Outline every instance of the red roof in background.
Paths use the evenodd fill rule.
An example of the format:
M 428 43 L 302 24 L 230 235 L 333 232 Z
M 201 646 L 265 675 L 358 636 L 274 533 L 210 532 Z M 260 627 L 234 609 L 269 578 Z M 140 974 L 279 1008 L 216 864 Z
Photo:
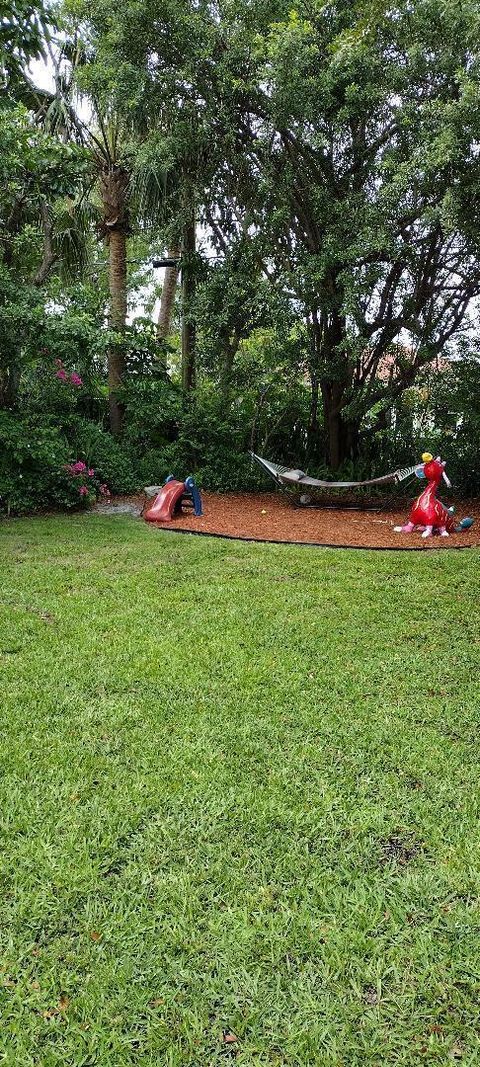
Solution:
M 404 345 L 396 345 L 384 354 L 379 363 L 376 374 L 376 377 L 383 381 L 387 382 L 392 376 L 394 372 L 396 363 L 399 357 L 406 362 L 413 362 L 416 352 L 412 347 Z M 442 373 L 448 369 L 450 365 L 450 361 L 444 357 L 438 355 L 427 366 L 433 367 L 437 372 Z

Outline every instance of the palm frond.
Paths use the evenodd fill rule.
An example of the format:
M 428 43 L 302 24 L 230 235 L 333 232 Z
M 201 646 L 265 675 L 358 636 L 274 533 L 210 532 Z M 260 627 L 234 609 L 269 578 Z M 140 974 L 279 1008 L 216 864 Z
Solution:
M 55 217 L 54 246 L 58 257 L 61 275 L 66 282 L 71 282 L 83 276 L 87 272 L 91 257 L 92 239 L 99 216 L 90 199 L 74 204 L 63 202 L 57 209 Z
M 169 176 L 167 171 L 160 168 L 150 161 L 146 162 L 143 161 L 136 166 L 133 174 L 132 187 L 134 191 L 134 208 L 146 226 L 165 221 L 167 214 L 167 201 L 172 189 L 173 181 Z

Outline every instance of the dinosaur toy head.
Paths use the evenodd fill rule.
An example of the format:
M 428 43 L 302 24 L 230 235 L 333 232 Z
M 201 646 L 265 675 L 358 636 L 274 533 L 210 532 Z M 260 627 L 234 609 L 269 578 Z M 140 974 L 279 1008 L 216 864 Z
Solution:
M 434 481 L 438 484 L 442 477 L 449 488 L 451 484 L 445 472 L 446 462 L 441 460 L 440 456 L 438 456 L 434 459 L 430 453 L 425 452 L 422 456 L 421 474 L 430 481 Z

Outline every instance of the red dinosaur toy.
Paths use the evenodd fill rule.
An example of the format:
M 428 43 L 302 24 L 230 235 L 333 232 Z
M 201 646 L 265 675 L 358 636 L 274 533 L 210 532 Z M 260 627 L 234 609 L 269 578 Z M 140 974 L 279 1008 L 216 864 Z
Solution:
M 416 530 L 422 531 L 423 538 L 427 538 L 437 531 L 442 536 L 448 536 L 453 532 L 460 532 L 472 526 L 473 519 L 465 518 L 458 525 L 453 516 L 453 508 L 447 509 L 436 495 L 442 477 L 449 488 L 451 484 L 445 473 L 446 463 L 441 461 L 440 457 L 434 459 L 430 453 L 424 453 L 422 457 L 422 464 L 416 470 L 417 476 L 427 478 L 428 485 L 415 502 L 411 510 L 408 523 L 400 527 L 395 527 L 395 531 L 410 533 Z

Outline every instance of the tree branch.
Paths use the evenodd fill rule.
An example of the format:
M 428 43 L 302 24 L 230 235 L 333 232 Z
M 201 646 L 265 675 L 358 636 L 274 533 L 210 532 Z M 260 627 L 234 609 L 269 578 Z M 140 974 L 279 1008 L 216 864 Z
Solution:
M 43 256 L 42 261 L 31 282 L 36 286 L 40 287 L 44 284 L 50 272 L 58 257 L 53 248 L 53 225 L 49 208 L 46 202 L 43 200 L 40 206 L 40 210 L 43 226 Z

